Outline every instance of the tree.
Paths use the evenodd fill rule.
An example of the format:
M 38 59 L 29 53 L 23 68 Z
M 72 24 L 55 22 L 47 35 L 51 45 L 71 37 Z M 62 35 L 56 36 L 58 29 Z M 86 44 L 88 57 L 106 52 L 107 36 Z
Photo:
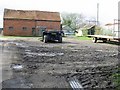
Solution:
M 61 14 L 62 18 L 62 21 L 63 29 L 67 27 L 68 27 L 72 30 L 75 31 L 75 30 L 80 28 L 81 27 L 85 25 L 85 18 L 82 14 L 72 13 L 63 13 Z

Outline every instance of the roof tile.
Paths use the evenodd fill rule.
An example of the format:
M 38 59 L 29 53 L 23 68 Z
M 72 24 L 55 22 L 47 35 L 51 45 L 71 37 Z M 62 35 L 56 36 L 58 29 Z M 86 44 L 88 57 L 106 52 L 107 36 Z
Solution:
M 59 12 L 53 12 L 43 11 L 29 10 L 17 10 L 9 9 L 5 9 L 4 12 L 4 18 L 11 19 L 23 19 L 38 20 L 45 20 L 58 21 L 62 21 L 60 20 L 60 16 Z

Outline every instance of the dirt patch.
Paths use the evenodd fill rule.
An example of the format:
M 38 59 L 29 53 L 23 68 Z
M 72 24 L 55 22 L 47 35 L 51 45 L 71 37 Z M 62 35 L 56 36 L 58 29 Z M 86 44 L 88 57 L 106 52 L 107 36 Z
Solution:
M 23 75 L 23 78 L 20 80 L 25 80 L 21 82 L 17 85 L 21 86 L 21 83 L 24 83 L 26 89 L 27 88 L 71 88 L 70 84 L 69 83 L 69 79 L 75 77 L 84 88 L 114 88 L 115 86 L 111 77 L 112 74 L 116 72 L 117 65 L 118 61 L 118 52 L 119 54 L 118 47 L 120 46 L 114 45 L 101 43 L 97 43 L 95 44 L 88 40 L 89 41 L 80 41 L 72 40 L 68 38 L 66 38 L 63 43 L 49 43 L 47 44 L 40 41 L 32 41 L 22 40 L 24 41 L 19 40 L 13 41 L 12 44 L 17 52 L 16 51 L 17 58 L 13 60 L 11 64 L 14 66 L 14 69 L 12 69 L 13 73 L 13 78 L 17 77 L 18 78 L 20 79 Z M 11 84 L 12 80 L 8 81 L 7 79 L 7 81 L 3 81 L 4 88 L 5 87 L 9 87 Z M 20 70 L 15 70 L 15 66 L 13 65 L 18 65 L 17 69 L 20 68 Z M 11 51 L 12 50 L 10 45 L 9 47 Z M 17 83 L 18 79 L 15 79 Z M 28 82 L 25 81 L 30 81 Z

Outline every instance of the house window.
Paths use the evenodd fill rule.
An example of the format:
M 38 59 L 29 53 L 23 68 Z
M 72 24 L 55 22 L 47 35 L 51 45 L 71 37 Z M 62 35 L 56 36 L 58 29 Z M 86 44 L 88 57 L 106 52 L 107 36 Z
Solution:
M 35 30 L 35 27 L 33 27 L 32 30 Z
M 13 30 L 14 28 L 13 27 L 9 27 L 8 30 Z
M 24 27 L 21 29 L 26 30 L 27 30 L 27 27 Z

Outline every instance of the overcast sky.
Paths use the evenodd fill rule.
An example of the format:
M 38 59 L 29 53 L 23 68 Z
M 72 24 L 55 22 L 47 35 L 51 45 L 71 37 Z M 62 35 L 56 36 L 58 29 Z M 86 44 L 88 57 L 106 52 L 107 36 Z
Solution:
M 97 3 L 99 3 L 99 20 L 102 24 L 109 23 L 113 22 L 113 19 L 117 19 L 118 17 L 118 1 L 120 0 L 0 0 L 0 27 L 3 27 L 3 14 L 4 8 L 20 10 L 32 10 L 49 11 L 65 12 L 74 13 L 81 13 L 86 16 L 89 17 L 95 17 L 96 19 L 97 13 Z

